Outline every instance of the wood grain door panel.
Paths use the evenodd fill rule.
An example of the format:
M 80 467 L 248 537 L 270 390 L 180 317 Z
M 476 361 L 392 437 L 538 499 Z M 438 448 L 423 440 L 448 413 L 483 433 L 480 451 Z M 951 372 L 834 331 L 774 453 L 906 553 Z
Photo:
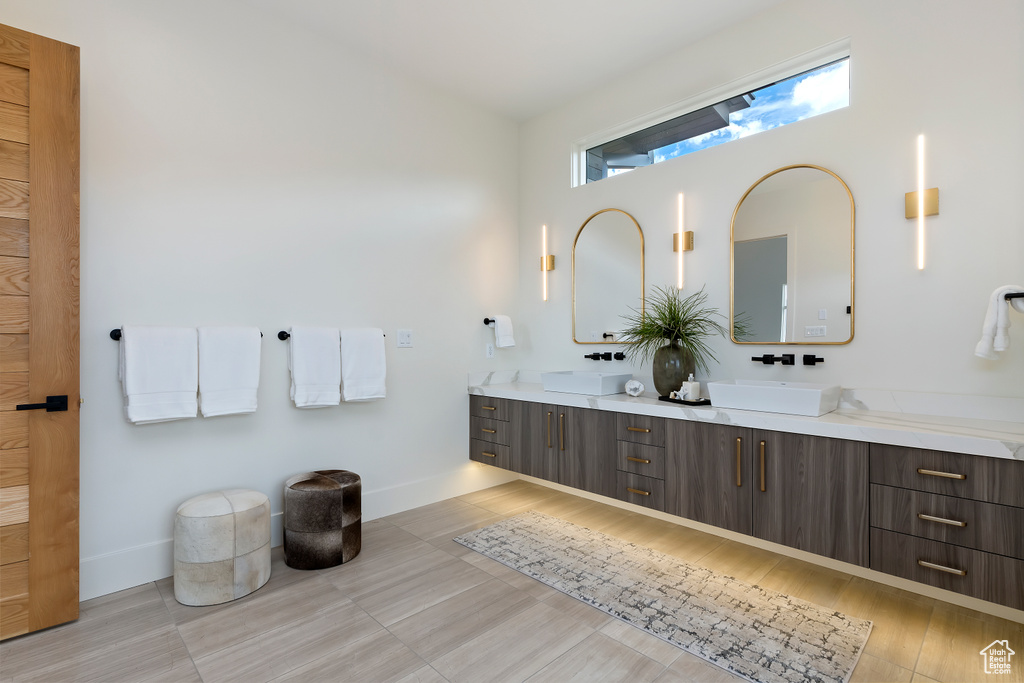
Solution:
M 0 412 L 0 618 L 0 639 L 57 625 L 78 618 L 79 373 L 79 48 L 0 25 Z M 47 395 L 68 395 L 68 412 L 16 411 L 17 404 L 45 402 Z

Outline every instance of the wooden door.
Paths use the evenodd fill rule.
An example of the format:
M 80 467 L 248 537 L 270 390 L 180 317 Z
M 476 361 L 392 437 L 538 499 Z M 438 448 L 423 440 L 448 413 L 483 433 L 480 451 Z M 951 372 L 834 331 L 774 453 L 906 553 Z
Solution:
M 754 460 L 753 533 L 756 537 L 861 566 L 868 566 L 868 447 L 866 443 L 776 432 L 754 431 L 752 444 Z
M 0 25 L 0 640 L 78 618 L 79 344 L 78 241 L 79 225 L 79 48 Z M 47 396 L 67 396 L 68 411 L 16 410 L 17 405 L 47 403 Z
M 751 458 L 750 429 L 713 424 L 671 420 L 666 439 L 667 447 L 666 498 L 669 512 L 693 520 L 745 534 L 751 534 L 751 492 L 755 483 Z

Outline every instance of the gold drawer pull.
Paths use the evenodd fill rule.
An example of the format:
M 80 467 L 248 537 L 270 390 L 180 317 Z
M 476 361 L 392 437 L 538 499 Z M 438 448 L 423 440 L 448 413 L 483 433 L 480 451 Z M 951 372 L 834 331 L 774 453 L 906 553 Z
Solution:
M 760 492 L 766 492 L 766 476 L 765 471 L 766 445 L 766 441 L 760 441 L 759 453 L 760 453 Z
M 742 487 L 741 463 L 742 443 L 742 438 L 736 438 L 736 487 Z
M 647 496 L 651 495 L 651 493 L 647 491 L 644 491 L 628 487 L 627 486 L 627 491 L 636 494 Z
M 631 427 L 627 427 L 627 431 L 645 433 L 650 433 L 651 429 L 647 428 Z
M 965 480 L 967 475 L 950 473 L 926 469 L 918 468 L 917 473 L 924 475 L 960 480 Z
M 481 452 L 481 455 L 487 457 L 496 458 L 497 456 L 496 454 L 487 452 Z
M 486 428 L 482 428 L 482 431 L 486 433 L 492 434 L 496 434 L 497 430 L 490 429 Z
M 631 456 L 627 456 L 626 460 L 633 462 L 644 464 L 650 464 L 652 460 L 639 458 Z
M 919 566 L 931 569 L 959 576 L 966 576 L 966 570 L 956 569 L 918 559 L 917 562 Z
M 934 522 L 959 527 L 966 527 L 967 523 L 962 521 L 948 519 L 934 516 L 922 513 L 918 513 L 917 517 L 922 520 Z
M 493 406 L 480 406 L 485 410 L 496 411 L 497 409 L 497 407 Z

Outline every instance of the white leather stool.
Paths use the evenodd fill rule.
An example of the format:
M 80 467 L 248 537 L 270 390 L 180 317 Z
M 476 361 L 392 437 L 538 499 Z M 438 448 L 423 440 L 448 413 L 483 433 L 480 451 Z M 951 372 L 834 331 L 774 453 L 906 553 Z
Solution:
M 194 606 L 219 604 L 245 596 L 260 588 L 269 580 L 271 571 L 270 534 L 270 504 L 267 495 L 254 490 L 232 489 L 196 496 L 182 503 L 177 509 L 174 528 L 174 595 L 179 603 Z

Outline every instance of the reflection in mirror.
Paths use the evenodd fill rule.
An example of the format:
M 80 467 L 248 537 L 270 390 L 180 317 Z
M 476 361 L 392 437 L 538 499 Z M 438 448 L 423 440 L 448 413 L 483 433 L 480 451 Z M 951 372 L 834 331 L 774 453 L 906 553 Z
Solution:
M 642 230 L 632 215 L 618 209 L 603 209 L 590 216 L 581 226 L 575 238 L 572 255 L 573 288 L 572 331 L 574 343 L 607 343 L 614 340 L 603 336 L 607 333 L 618 333 L 624 324 L 621 316 L 633 309 L 643 310 L 644 284 L 644 243 Z
M 853 275 L 854 207 L 852 195 L 844 182 L 832 172 L 818 166 L 798 165 L 783 168 L 769 174 L 753 185 L 741 199 L 734 212 L 732 226 L 732 266 L 731 313 L 733 341 L 739 343 L 848 344 L 853 338 Z

